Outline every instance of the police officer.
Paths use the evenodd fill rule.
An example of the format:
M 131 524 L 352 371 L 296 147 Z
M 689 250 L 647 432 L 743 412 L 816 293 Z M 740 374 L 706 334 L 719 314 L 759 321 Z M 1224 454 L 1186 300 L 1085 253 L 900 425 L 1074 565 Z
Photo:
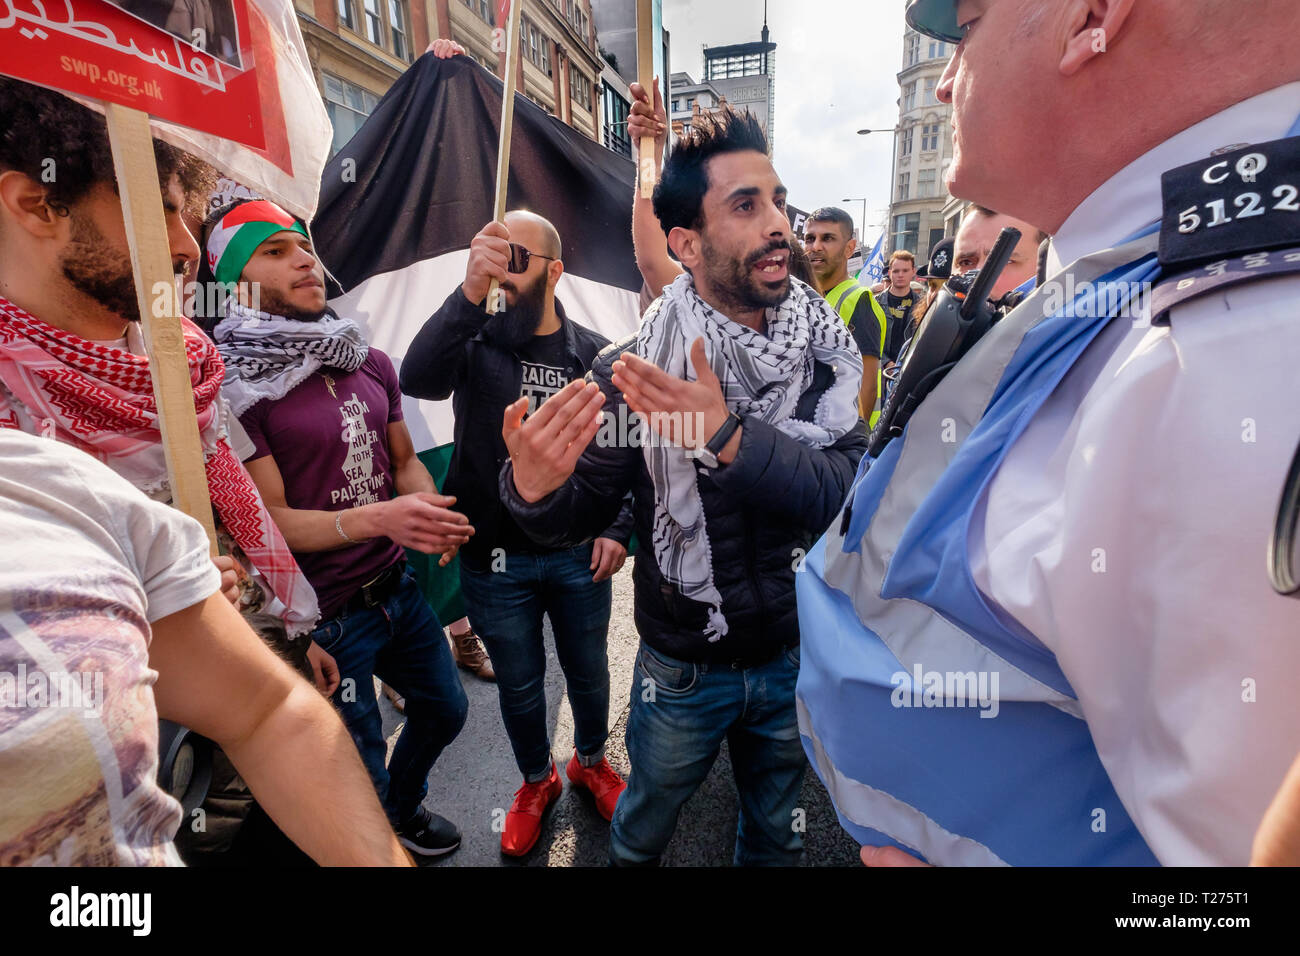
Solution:
M 868 289 L 849 275 L 848 262 L 856 249 L 851 216 L 844 210 L 829 206 L 820 208 L 811 213 L 805 223 L 803 243 L 818 290 L 845 322 L 858 345 L 863 357 L 863 373 L 859 407 L 873 428 L 879 416 L 878 397 L 882 394 L 880 369 L 882 352 L 885 344 L 886 314 Z
M 798 582 L 804 641 L 799 693 L 806 744 L 841 780 L 837 809 L 864 844 L 879 830 L 930 862 L 1246 864 L 1261 819 L 1300 748 L 1300 697 L 1277 676 L 1300 673 L 1300 603 L 1272 590 L 1262 560 L 1300 428 L 1294 385 L 1300 354 L 1300 57 L 1293 0 L 1258 0 L 1245 20 L 1233 0 L 913 0 L 907 22 L 924 34 L 959 44 L 937 91 L 955 110 L 949 192 L 1045 228 L 1052 236 L 1045 282 L 951 370 L 859 484 Z M 891 690 L 890 659 L 844 658 L 845 632 L 888 649 L 900 665 Z M 954 690 L 953 673 L 984 679 L 977 712 Z M 869 864 L 908 859 L 890 847 L 863 850 Z M 1278 828 L 1260 833 L 1255 859 L 1278 859 L 1268 846 Z M 940 765 L 952 786 L 915 786 Z M 910 708 L 941 707 L 927 723 Z

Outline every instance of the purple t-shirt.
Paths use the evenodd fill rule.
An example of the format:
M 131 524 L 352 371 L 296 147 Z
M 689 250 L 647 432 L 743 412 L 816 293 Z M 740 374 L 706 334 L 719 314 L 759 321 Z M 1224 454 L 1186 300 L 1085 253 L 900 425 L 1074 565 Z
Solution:
M 334 369 L 320 369 L 278 401 L 260 401 L 239 417 L 256 449 L 250 460 L 272 455 L 282 475 L 287 506 L 297 509 L 339 511 L 396 497 L 396 490 L 388 448 L 387 425 L 402 420 L 401 397 L 397 375 L 388 356 L 371 346 L 361 368 L 350 374 Z M 357 590 L 404 556 L 403 549 L 386 536 L 332 551 L 294 553 L 317 595 L 323 620 L 336 616 L 346 602 Z

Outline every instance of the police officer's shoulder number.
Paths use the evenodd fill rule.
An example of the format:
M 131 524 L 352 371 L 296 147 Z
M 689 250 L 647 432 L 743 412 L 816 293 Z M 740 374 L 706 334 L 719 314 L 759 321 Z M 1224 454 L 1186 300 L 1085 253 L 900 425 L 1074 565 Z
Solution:
M 1185 267 L 1231 256 L 1300 245 L 1300 136 L 1261 144 L 1238 147 L 1212 157 L 1166 172 L 1161 179 L 1164 205 L 1159 254 L 1162 265 Z

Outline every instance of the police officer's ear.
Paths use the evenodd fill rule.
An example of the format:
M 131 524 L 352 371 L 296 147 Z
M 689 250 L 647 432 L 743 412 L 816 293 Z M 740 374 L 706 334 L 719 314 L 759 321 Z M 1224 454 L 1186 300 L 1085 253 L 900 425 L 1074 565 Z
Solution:
M 698 266 L 701 260 L 702 243 L 700 233 L 696 230 L 678 226 L 673 228 L 668 235 L 668 244 L 673 254 L 686 269 L 693 270 Z
M 1062 76 L 1073 76 L 1094 59 L 1105 54 L 1121 35 L 1137 0 L 1065 0 L 1062 21 L 1066 26 L 1066 44 L 1060 65 Z

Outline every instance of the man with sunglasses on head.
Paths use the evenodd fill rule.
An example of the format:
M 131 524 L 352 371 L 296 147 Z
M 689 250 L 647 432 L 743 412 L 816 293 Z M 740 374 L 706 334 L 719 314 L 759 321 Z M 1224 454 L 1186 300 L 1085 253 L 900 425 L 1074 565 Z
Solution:
M 569 383 L 584 376 L 608 340 L 567 318 L 554 290 L 563 272 L 561 239 L 551 222 L 530 212 L 516 211 L 486 225 L 472 241 L 464 281 L 426 323 L 409 348 L 400 372 L 401 391 L 424 400 L 452 399 L 455 419 L 453 456 L 445 485 L 477 531 L 460 551 L 462 592 L 470 621 L 486 646 L 495 667 L 503 719 L 523 782 L 508 813 L 500 841 L 503 854 L 525 856 L 538 843 L 544 811 L 561 793 L 562 783 L 552 758 L 547 722 L 543 614 L 550 619 L 573 713 L 576 748 L 565 770 L 570 783 L 591 791 L 600 814 L 609 820 L 625 783 L 604 758 L 609 706 L 607 632 L 612 593 L 609 578 L 623 566 L 632 516 L 627 506 L 599 538 L 575 548 L 551 549 L 535 544 L 509 516 L 499 497 L 497 476 L 508 454 L 499 426 L 506 408 L 527 398 L 529 415 Z M 489 317 L 484 306 L 492 279 L 499 281 L 508 308 Z

